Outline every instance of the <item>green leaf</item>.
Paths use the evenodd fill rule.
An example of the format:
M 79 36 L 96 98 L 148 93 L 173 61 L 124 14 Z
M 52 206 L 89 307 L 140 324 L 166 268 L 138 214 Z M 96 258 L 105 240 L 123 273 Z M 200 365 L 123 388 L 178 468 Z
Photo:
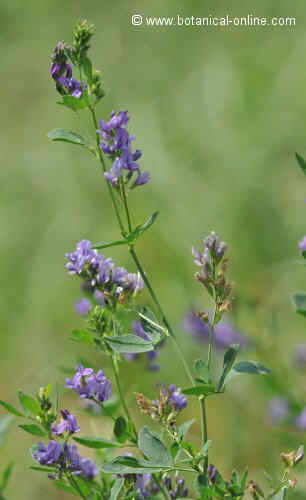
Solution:
M 14 407 L 8 403 L 4 402 L 5 401 L 0 400 L 0 405 L 5 408 L 8 412 L 16 416 L 23 417 L 25 416 L 18 410 Z
M 156 220 L 158 216 L 158 212 L 156 210 L 143 225 L 139 225 L 130 233 L 126 235 L 128 240 L 132 242 L 136 240 L 146 231 L 153 225 Z
M 255 361 L 242 361 L 234 365 L 227 378 L 227 380 L 231 380 L 234 376 L 242 374 L 257 375 L 265 375 L 271 373 L 271 370 L 270 370 L 260 363 Z
M 232 368 L 238 353 L 240 345 L 231 345 L 227 350 L 224 355 L 223 367 L 223 371 L 220 378 L 218 385 L 218 391 L 222 391 L 227 376 Z
M 78 145 L 85 146 L 87 145 L 87 142 L 82 136 L 71 131 L 68 131 L 64 129 L 60 128 L 58 128 L 51 130 L 48 134 L 48 138 L 53 141 L 60 141 Z
M 150 473 L 163 472 L 168 470 L 171 468 L 168 466 L 162 466 L 159 464 L 155 464 L 148 461 L 143 460 L 139 460 L 134 457 L 119 456 L 110 462 L 104 464 L 102 470 L 107 473 L 116 474 L 141 474 Z
M 160 438 L 157 434 L 147 427 L 143 427 L 139 432 L 138 437 L 138 446 L 139 448 L 147 458 L 151 462 L 166 466 L 172 465 L 172 458 L 166 447 L 163 443 Z
M 76 489 L 72 487 L 73 486 L 66 484 L 64 481 L 60 480 L 56 480 L 58 481 L 53 481 L 53 484 L 59 489 L 66 492 L 78 497 L 79 497 L 79 494 Z
M 111 247 L 116 246 L 123 245 L 127 245 L 128 243 L 128 241 L 126 240 L 114 240 L 116 241 L 105 243 L 101 242 L 94 245 L 93 246 L 94 249 L 102 249 Z
M 199 359 L 195 361 L 194 365 L 194 369 L 196 373 L 198 378 L 201 382 L 208 383 L 209 383 L 210 379 L 210 377 L 208 367 L 206 363 L 203 360 Z
M 128 334 L 126 335 L 110 337 L 105 336 L 104 339 L 107 343 L 115 352 L 124 353 L 139 353 L 148 352 L 154 350 L 154 345 L 149 341 L 147 341 L 136 335 L 132 334 Z
M 71 333 L 71 340 L 81 343 L 88 344 L 94 344 L 94 338 L 93 338 L 91 333 L 87 330 L 78 329 L 74 329 Z
M 116 420 L 115 422 L 114 429 L 113 431 L 115 436 L 118 440 L 120 443 L 125 442 L 128 437 L 128 425 L 126 420 L 123 416 L 119 416 Z
M 125 479 L 123 478 L 120 478 L 116 479 L 112 487 L 110 494 L 110 500 L 117 500 L 119 494 L 124 484 Z
M 82 60 L 81 65 L 85 75 L 86 76 L 89 83 L 89 85 L 92 81 L 92 74 L 93 70 L 91 61 L 88 57 L 84 57 Z
M 18 391 L 18 395 L 20 403 L 24 410 L 26 415 L 32 414 L 36 416 L 37 415 L 39 414 L 41 409 L 39 404 L 37 400 L 33 398 L 33 397 L 26 394 L 21 391 Z
M 187 421 L 180 425 L 177 430 L 179 438 L 181 439 L 185 439 L 184 438 L 193 424 L 195 420 L 193 419 L 188 421 Z
M 74 111 L 77 111 L 88 107 L 88 96 L 84 93 L 83 92 L 83 96 L 79 98 L 74 97 L 69 95 L 66 95 L 62 96 L 62 101 L 59 101 L 58 104 L 62 105 Z
M 301 156 L 297 153 L 295 153 L 296 159 L 303 173 L 306 175 L 306 162 L 302 156 Z
M 81 438 L 77 437 L 72 438 L 78 443 L 89 448 L 95 449 L 112 448 L 120 447 L 120 443 L 118 443 L 103 438 L 89 437 L 83 437 Z
M 56 469 L 52 467 L 42 466 L 31 466 L 30 469 L 36 471 L 41 472 L 45 472 L 49 474 L 50 473 L 55 472 Z
M 13 471 L 14 465 L 13 461 L 9 464 L 8 464 L 4 471 L 2 475 L 2 479 L 0 487 L 0 491 L 4 491 L 5 490 L 7 486 Z
M 186 395 L 199 396 L 207 396 L 216 393 L 216 388 L 211 384 L 203 384 L 201 385 L 195 386 L 188 388 L 182 390 L 182 393 Z
M 306 316 L 306 293 L 304 292 L 298 292 L 293 295 L 293 299 L 296 310 L 296 312 L 304 316 Z
M 26 432 L 32 435 L 41 437 L 46 436 L 46 432 L 41 429 L 40 427 L 35 424 L 23 424 L 25 425 L 20 425 L 18 426 Z

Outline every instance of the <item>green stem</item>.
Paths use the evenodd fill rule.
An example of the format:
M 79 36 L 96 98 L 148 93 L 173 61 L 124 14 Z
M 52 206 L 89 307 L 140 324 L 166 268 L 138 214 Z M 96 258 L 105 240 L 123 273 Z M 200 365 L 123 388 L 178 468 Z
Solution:
M 153 475 L 153 478 L 155 482 L 159 488 L 161 492 L 166 500 L 171 500 L 170 494 L 168 492 L 166 487 L 165 487 L 157 476 Z
M 92 117 L 96 133 L 95 134 L 96 138 L 97 150 L 100 162 L 102 166 L 103 172 L 104 173 L 107 171 L 106 166 L 102 152 L 100 148 L 99 134 L 97 133 L 98 127 L 98 122 L 96 116 L 96 114 L 94 109 L 95 108 L 89 107 Z M 119 210 L 112 187 L 109 182 L 106 182 L 112 202 L 116 215 L 120 228 L 122 235 L 124 235 L 125 231 L 123 223 L 120 214 Z
M 190 381 L 193 386 L 194 384 L 194 380 L 186 360 L 179 344 L 176 338 L 174 331 L 165 314 L 160 303 L 150 282 L 139 260 L 135 250 L 133 246 L 130 246 L 130 252 L 132 257 L 149 292 L 153 301 L 157 308 L 162 320 L 168 331 L 175 347 L 179 357 L 184 367 L 186 374 Z
M 207 423 L 206 406 L 206 402 L 204 397 L 200 398 L 201 418 L 201 426 L 202 440 L 203 446 L 208 440 L 208 430 Z M 205 455 L 204 464 L 204 474 L 207 474 L 209 461 L 208 455 L 208 451 L 206 457 Z
M 132 439 L 134 443 L 137 442 L 137 435 L 134 424 L 132 419 L 127 405 L 125 400 L 120 381 L 119 372 L 117 362 L 114 357 L 113 355 L 109 356 L 111 357 L 112 366 L 116 383 L 119 395 L 120 400 L 127 419 L 129 423 L 132 427 L 133 429 L 134 437 L 131 436 L 131 440 Z
M 132 225 L 131 218 L 127 201 L 127 197 L 125 187 L 123 183 L 122 184 L 122 194 L 124 206 L 126 214 L 128 226 L 129 232 L 132 232 Z
M 75 480 L 72 474 L 68 474 L 68 472 L 66 475 L 68 480 L 72 486 L 72 487 L 76 489 L 80 496 L 83 500 L 87 500 L 87 497 L 84 495 L 79 486 Z

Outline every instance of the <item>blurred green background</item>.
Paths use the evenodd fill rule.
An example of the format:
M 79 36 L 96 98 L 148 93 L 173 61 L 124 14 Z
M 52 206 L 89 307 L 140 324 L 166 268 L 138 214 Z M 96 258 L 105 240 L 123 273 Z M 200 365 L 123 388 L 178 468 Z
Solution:
M 74 312 L 73 303 L 80 296 L 77 280 L 70 280 L 64 270 L 64 253 L 73 249 L 77 240 L 86 238 L 96 241 L 116 239 L 118 232 L 103 180 L 94 158 L 70 145 L 49 142 L 46 135 L 51 128 L 60 127 L 81 131 L 83 126 L 72 113 L 55 104 L 58 99 L 48 72 L 51 52 L 58 39 L 71 40 L 72 25 L 83 16 L 96 24 L 96 36 L 92 52 L 96 67 L 101 69 L 107 95 L 99 108 L 99 116 L 105 118 L 112 109 L 129 109 L 131 116 L 130 129 L 137 137 L 137 146 L 144 150 L 142 165 L 151 172 L 152 182 L 146 187 L 135 191 L 131 200 L 136 222 L 142 222 L 157 208 L 160 212 L 159 220 L 139 244 L 139 253 L 181 338 L 190 360 L 205 354 L 205 347 L 195 345 L 181 328 L 182 318 L 190 306 L 207 307 L 207 297 L 193 279 L 194 267 L 189 249 L 211 230 L 216 230 L 230 244 L 231 276 L 236 285 L 236 304 L 233 314 L 240 329 L 252 338 L 259 351 L 251 354 L 275 369 L 281 384 L 284 379 L 298 399 L 306 406 L 305 377 L 292 369 L 292 353 L 295 344 L 305 341 L 305 322 L 294 314 L 290 298 L 292 292 L 306 287 L 306 274 L 298 262 L 297 242 L 304 234 L 306 183 L 294 160 L 294 151 L 306 154 L 306 31 L 306 10 L 302 2 L 228 1 L 212 2 L 162 0 L 72 1 L 2 0 L 0 40 L 2 90 L 0 95 L 2 115 L 1 150 L 2 154 L 0 212 L 1 221 L 0 246 L 2 268 L 0 398 L 16 403 L 15 391 L 35 392 L 39 386 L 55 380 L 62 388 L 65 375 L 59 370 L 63 366 L 73 366 L 78 355 L 82 354 L 79 346 L 69 341 L 69 331 L 83 322 Z M 304 442 L 305 435 L 289 429 L 271 429 L 266 422 L 266 406 L 272 392 L 261 381 L 245 379 L 235 382 L 223 398 L 212 398 L 209 405 L 210 436 L 213 441 L 211 459 L 227 476 L 233 466 L 241 469 L 247 464 L 256 478 L 262 479 L 264 468 L 274 471 L 279 461 L 279 453 Z M 10 459 L 17 463 L 7 497 L 14 500 L 67 498 L 39 474 L 28 470 L 31 460 L 28 450 L 33 441 L 13 424 L 8 438 L 0 451 L 0 471 Z M 129 19 L 133 13 L 155 16 L 192 16 L 223 15 L 296 16 L 296 27 L 270 28 L 133 27 Z M 152 393 L 154 385 L 162 380 L 185 382 L 179 363 L 168 345 L 162 355 L 162 373 L 144 374 L 142 365 L 124 364 L 124 380 L 132 404 L 134 390 Z M 83 429 L 109 432 L 107 421 L 88 421 L 79 411 Z M 112 253 L 122 265 L 133 267 L 125 250 L 117 250 Z M 76 398 L 65 396 L 65 404 L 77 409 Z M 192 436 L 195 441 L 199 435 L 199 426 L 195 423 Z M 273 314 L 277 319 L 277 328 L 271 328 Z M 192 404 L 186 414 L 191 416 L 196 407 Z

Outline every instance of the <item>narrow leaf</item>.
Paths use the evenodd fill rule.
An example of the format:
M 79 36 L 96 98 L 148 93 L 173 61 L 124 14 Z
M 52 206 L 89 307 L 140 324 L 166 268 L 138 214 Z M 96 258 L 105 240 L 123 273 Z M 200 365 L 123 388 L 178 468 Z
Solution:
M 73 439 L 80 444 L 86 447 L 95 449 L 112 448 L 120 447 L 120 443 L 117 443 L 103 438 L 87 437 L 78 438 L 80 437 L 74 437 Z
M 297 153 L 295 153 L 296 159 L 303 173 L 306 175 L 306 162 L 302 156 L 301 156 Z
M 20 403 L 24 410 L 27 415 L 32 414 L 36 416 L 40 413 L 40 406 L 37 400 L 33 398 L 33 397 L 26 394 L 21 391 L 18 391 L 18 395 Z
M 8 403 L 4 402 L 5 401 L 0 400 L 0 405 L 5 408 L 8 412 L 16 416 L 23 417 L 24 415 L 18 410 L 14 407 Z
M 126 335 L 110 337 L 105 336 L 104 339 L 113 350 L 117 352 L 124 353 L 137 353 L 148 352 L 154 350 L 154 346 L 151 342 L 147 341 L 136 335 L 132 334 L 128 334 Z
M 18 426 L 26 432 L 33 435 L 41 437 L 46 436 L 46 432 L 41 429 L 41 428 L 34 424 L 23 424 L 25 425 L 20 425 Z
M 2 480 L 0 490 L 3 491 L 5 490 L 7 486 L 13 471 L 14 465 L 13 461 L 12 463 L 8 464 L 4 471 L 2 476 Z
M 230 371 L 231 370 L 237 356 L 238 351 L 240 346 L 238 345 L 231 345 L 227 350 L 224 355 L 223 367 L 223 371 L 220 378 L 218 385 L 218 391 L 221 391 L 224 385 L 227 376 Z
M 255 361 L 242 361 L 238 363 L 234 365 L 234 366 L 230 372 L 227 377 L 227 381 L 233 378 L 234 376 L 242 374 L 257 375 L 265 375 L 271 373 L 271 370 L 270 370 L 260 363 Z
M 85 108 L 88 107 L 88 101 L 87 96 L 86 97 L 83 93 L 83 96 L 79 98 L 74 97 L 69 95 L 65 95 L 62 97 L 62 101 L 59 101 L 58 104 L 62 105 L 74 111 L 77 111 Z
M 68 131 L 64 129 L 60 128 L 58 128 L 51 130 L 48 134 L 48 138 L 53 141 L 61 141 L 69 143 L 83 146 L 87 145 L 87 141 L 80 135 L 71 131 Z
M 107 473 L 116 474 L 143 474 L 150 473 L 163 472 L 168 470 L 171 468 L 168 466 L 162 466 L 159 464 L 154 464 L 148 461 L 143 460 L 139 460 L 134 457 L 119 456 L 112 461 L 104 464 L 102 470 Z
M 94 344 L 94 338 L 93 338 L 91 333 L 88 331 L 86 330 L 76 329 L 71 332 L 71 340 L 81 343 L 88 344 Z
M 101 242 L 94 245 L 93 246 L 94 249 L 102 249 L 111 247 L 115 246 L 126 245 L 129 243 L 125 240 L 116 240 L 116 241 L 105 243 Z
M 143 427 L 139 432 L 138 439 L 138 445 L 140 450 L 142 451 L 149 461 L 163 465 L 172 465 L 172 458 L 166 447 L 163 443 L 160 438 L 157 434 L 147 427 Z
M 120 416 L 116 419 L 114 427 L 114 434 L 120 443 L 125 442 L 128 437 L 128 426 L 127 422 L 125 418 L 121 416 Z
M 201 385 L 195 386 L 188 388 L 182 390 L 182 391 L 185 395 L 202 396 L 207 396 L 216 393 L 216 388 L 211 384 L 203 384 Z
M 119 478 L 117 479 L 116 479 L 112 487 L 110 494 L 110 500 L 117 500 L 119 494 L 124 484 L 124 478 Z

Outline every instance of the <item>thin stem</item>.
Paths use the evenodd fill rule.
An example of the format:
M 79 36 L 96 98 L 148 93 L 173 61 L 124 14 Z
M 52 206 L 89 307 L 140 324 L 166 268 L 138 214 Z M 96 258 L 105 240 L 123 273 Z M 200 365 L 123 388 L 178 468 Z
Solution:
M 127 201 L 127 197 L 125 187 L 123 183 L 122 184 L 122 193 L 124 206 L 126 214 L 128 224 L 129 232 L 132 232 L 132 225 L 131 218 Z
M 100 148 L 98 129 L 98 122 L 96 116 L 96 114 L 94 108 L 90 107 L 90 110 L 92 117 L 95 129 L 96 142 L 97 146 L 97 150 L 100 162 L 102 166 L 103 172 L 104 173 L 107 171 L 106 166 L 102 152 Z M 122 221 L 117 203 L 115 197 L 113 190 L 109 182 L 106 182 L 112 202 L 116 215 L 120 228 L 122 234 L 126 233 L 125 232 L 124 226 Z
M 80 488 L 77 482 L 74 478 L 72 474 L 68 474 L 68 472 L 66 475 L 68 480 L 70 483 L 76 490 L 79 494 L 82 499 L 87 500 L 87 498 L 83 493 Z
M 166 316 L 151 284 L 139 260 L 135 250 L 133 246 L 130 246 L 130 252 L 133 259 L 150 294 L 152 299 L 156 306 L 158 310 L 162 320 L 168 331 L 176 349 L 179 357 L 184 367 L 186 373 L 192 385 L 194 385 L 194 380 L 186 360 L 179 344 L 177 341 L 174 331 Z
M 133 440 L 135 443 L 135 438 L 137 442 L 137 437 L 134 424 L 133 423 L 128 407 L 125 400 L 120 381 L 118 366 L 116 361 L 113 355 L 109 356 L 111 357 L 112 366 L 116 383 L 119 395 L 120 400 L 125 413 L 126 417 L 128 421 L 132 426 L 135 437 Z
M 206 402 L 204 397 L 200 398 L 201 416 L 201 426 L 202 438 L 203 446 L 208 440 L 208 432 L 207 423 L 206 406 Z M 208 458 L 208 451 L 206 457 L 205 455 L 204 464 L 204 474 L 207 474 L 208 468 L 209 459 Z
M 171 500 L 171 497 L 167 490 L 167 489 L 162 483 L 159 478 L 155 475 L 153 475 L 153 478 L 155 482 L 159 488 L 161 492 L 166 500 Z

